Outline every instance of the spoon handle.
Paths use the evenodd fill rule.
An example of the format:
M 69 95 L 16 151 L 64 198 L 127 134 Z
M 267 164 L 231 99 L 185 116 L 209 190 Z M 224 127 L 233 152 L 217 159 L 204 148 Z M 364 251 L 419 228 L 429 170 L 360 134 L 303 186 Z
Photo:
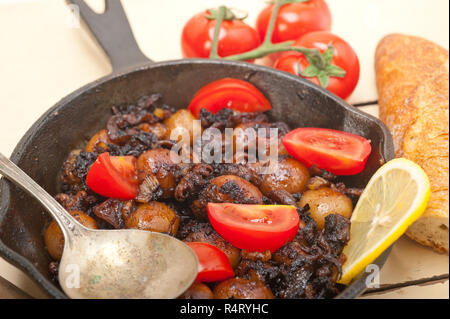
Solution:
M 8 179 L 13 182 L 39 201 L 47 210 L 57 222 L 62 230 L 65 240 L 69 239 L 69 234 L 78 234 L 80 229 L 78 226 L 84 227 L 76 221 L 57 201 L 23 171 L 0 152 L 0 174 L 1 174 Z

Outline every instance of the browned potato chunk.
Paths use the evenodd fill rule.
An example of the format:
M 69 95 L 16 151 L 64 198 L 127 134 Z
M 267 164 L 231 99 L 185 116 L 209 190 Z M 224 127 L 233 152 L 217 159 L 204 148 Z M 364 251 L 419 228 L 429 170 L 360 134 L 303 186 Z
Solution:
M 169 198 L 173 197 L 175 186 L 176 188 L 176 179 L 173 173 L 173 169 L 175 164 L 171 159 L 178 159 L 178 155 L 170 150 L 160 148 L 162 149 L 155 149 L 147 151 L 140 155 L 137 161 L 137 167 L 140 184 L 147 176 L 151 175 L 155 176 L 159 183 L 161 188 L 163 191 L 162 198 Z
M 156 123 L 152 124 L 144 123 L 140 125 L 139 124 L 139 128 L 145 132 L 154 134 L 158 139 L 163 140 L 161 139 L 166 139 L 169 137 L 168 134 L 168 128 L 162 123 Z
M 213 292 L 216 299 L 274 299 L 274 296 L 271 290 L 261 282 L 256 282 L 252 281 L 242 278 L 232 278 L 218 284 L 215 288 Z
M 68 157 L 64 163 L 63 164 L 63 168 L 61 177 L 61 181 L 65 184 L 74 185 L 79 185 L 80 189 L 82 186 L 82 184 L 80 179 L 77 173 L 76 167 L 76 163 L 77 157 L 81 152 L 81 150 L 80 149 L 76 149 L 71 151 Z
M 162 202 L 153 201 L 147 204 L 140 204 L 138 207 L 125 222 L 126 228 L 131 228 L 159 232 L 166 232 L 176 236 L 179 224 L 179 219 L 174 210 Z
M 62 256 L 64 247 L 64 237 L 62 232 L 60 228 L 54 219 L 50 224 L 45 233 L 44 237 L 46 246 L 49 253 L 52 258 L 56 260 L 60 260 Z M 89 228 L 96 229 L 98 228 L 95 220 L 87 215 L 80 211 L 73 211 L 69 213 L 79 222 L 83 225 Z
M 308 170 L 305 165 L 293 158 L 289 157 L 279 158 L 278 167 L 275 173 L 263 175 L 264 179 L 260 187 L 260 188 L 264 195 L 266 195 L 272 191 L 277 190 L 284 190 L 292 194 L 295 193 L 300 193 L 304 191 L 307 183 L 310 177 Z
M 189 133 L 190 138 L 190 142 L 192 145 L 193 139 L 194 126 L 196 131 L 201 133 L 201 125 L 192 114 L 189 110 L 185 109 L 181 109 L 164 121 L 168 129 L 168 135 L 170 139 L 172 133 L 176 134 L 176 129 L 178 129 L 182 134 L 182 130 Z M 183 138 L 179 135 L 175 140 L 178 142 Z
M 304 193 L 299 202 L 299 206 L 304 207 L 307 203 L 310 207 L 310 212 L 320 230 L 324 227 L 325 217 L 331 214 L 339 214 L 347 218 L 351 217 L 353 210 L 353 205 L 351 199 L 345 195 L 328 187 L 323 187 L 316 190 L 309 190 Z
M 224 198 L 224 202 L 240 202 L 235 200 L 236 197 L 241 197 L 255 203 L 262 203 L 263 197 L 260 191 L 256 186 L 244 179 L 240 177 L 233 175 L 224 175 L 214 178 L 210 183 L 214 184 L 220 188 L 226 184 L 236 184 L 236 191 L 240 193 L 236 194 L 228 194 L 220 193 Z
M 215 297 L 214 296 L 211 290 L 206 284 L 197 282 L 195 282 L 178 298 L 183 299 L 212 299 Z
M 269 123 L 254 121 L 256 122 L 248 122 L 237 125 L 234 129 L 233 144 L 235 154 L 239 145 L 246 152 L 248 148 L 248 144 L 252 145 L 254 143 L 255 146 L 258 147 L 258 139 L 257 137 L 259 128 L 264 128 L 268 131 L 271 127 Z M 285 155 L 289 155 L 282 143 L 282 135 L 278 139 L 278 156 Z M 250 128 L 255 130 L 255 138 L 249 140 L 250 135 L 245 134 L 245 130 Z M 267 138 L 266 143 L 265 141 L 266 149 L 265 154 L 268 155 L 270 154 L 270 138 Z
M 101 144 L 106 151 L 107 149 L 107 144 L 112 142 L 108 137 L 106 129 L 103 129 L 96 133 L 90 140 L 86 146 L 85 149 L 86 152 L 93 152 L 96 145 L 100 143 L 104 143 L 102 144 Z
M 207 203 L 225 203 L 248 204 L 263 204 L 263 195 L 257 187 L 243 178 L 233 175 L 221 175 L 211 180 L 209 184 L 200 192 L 198 200 L 193 201 L 191 208 L 193 213 L 198 220 L 208 220 L 207 211 Z
M 238 149 L 245 151 L 247 151 L 249 144 L 252 145 L 257 146 L 257 126 L 263 124 L 260 122 L 250 122 L 246 123 L 242 123 L 236 126 L 234 129 L 233 143 L 234 151 L 235 153 Z M 251 139 L 252 135 L 247 135 L 245 131 L 248 129 L 252 129 L 255 131 L 255 135 L 253 139 L 252 137 Z

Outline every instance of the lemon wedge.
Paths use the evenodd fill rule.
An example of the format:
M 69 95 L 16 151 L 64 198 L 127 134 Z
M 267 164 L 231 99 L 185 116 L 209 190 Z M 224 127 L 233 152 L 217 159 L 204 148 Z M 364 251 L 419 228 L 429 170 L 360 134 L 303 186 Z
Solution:
M 343 251 L 347 259 L 342 268 L 342 276 L 338 283 L 347 284 L 362 271 L 406 231 L 408 227 L 422 215 L 427 205 L 430 195 L 430 185 L 428 177 L 421 167 L 409 160 L 403 158 L 399 158 L 388 162 L 384 165 L 373 175 L 362 194 L 352 214 L 351 221 L 350 240 Z

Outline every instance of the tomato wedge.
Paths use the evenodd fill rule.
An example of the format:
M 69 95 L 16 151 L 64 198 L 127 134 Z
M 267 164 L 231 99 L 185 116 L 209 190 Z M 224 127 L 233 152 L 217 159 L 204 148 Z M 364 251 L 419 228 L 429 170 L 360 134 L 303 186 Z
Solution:
M 110 156 L 109 153 L 101 153 L 89 170 L 86 181 L 90 189 L 99 194 L 106 197 L 128 200 L 136 197 L 138 193 L 138 184 L 136 166 L 136 158 L 133 156 Z
M 228 257 L 218 248 L 210 244 L 201 242 L 185 242 L 189 247 L 193 249 L 197 256 L 199 261 L 199 268 L 197 276 L 195 281 L 202 282 L 210 282 L 221 281 L 229 278 L 234 277 L 234 272 L 230 264 Z
M 261 92 L 253 85 L 245 81 L 232 78 L 225 78 L 213 82 L 201 88 L 196 94 L 192 100 L 188 108 L 195 117 L 199 119 L 200 111 L 203 108 L 213 113 L 215 113 L 224 108 L 230 108 L 242 112 L 261 112 L 270 110 L 271 106 L 269 102 Z
M 336 175 L 353 175 L 363 171 L 368 158 L 371 152 L 371 146 L 370 141 L 360 136 L 350 133 L 331 129 L 315 128 L 298 128 L 285 135 L 282 141 L 283 144 L 289 154 L 310 167 L 314 165 Z
M 250 205 L 226 203 L 208 203 L 207 207 L 209 219 L 213 227 L 224 239 L 228 241 L 236 247 L 250 251 L 264 252 L 265 250 L 275 251 L 294 238 L 299 228 L 299 216 L 294 206 L 280 205 Z

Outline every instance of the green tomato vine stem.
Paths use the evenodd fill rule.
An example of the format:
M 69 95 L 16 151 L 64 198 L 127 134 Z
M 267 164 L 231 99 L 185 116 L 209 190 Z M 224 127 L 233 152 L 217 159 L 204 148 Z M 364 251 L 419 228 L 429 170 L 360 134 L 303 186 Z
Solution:
M 260 46 L 250 51 L 225 57 L 224 59 L 236 61 L 243 61 L 256 59 L 264 57 L 272 53 L 291 51 L 299 52 L 303 54 L 311 64 L 313 64 L 317 72 L 322 71 L 321 75 L 343 77 L 345 76 L 345 71 L 331 64 L 331 59 L 326 59 L 322 53 L 317 49 L 313 49 L 295 46 L 293 46 L 295 41 L 288 41 L 275 44 L 271 42 L 277 16 L 282 5 L 289 3 L 292 3 L 292 0 L 275 0 L 273 9 L 263 42 Z M 228 9 L 224 6 L 220 6 L 217 14 L 215 18 L 216 22 L 210 57 L 212 59 L 222 58 L 218 55 L 218 43 L 220 28 Z M 335 73 L 326 72 L 332 66 L 334 71 L 338 70 L 343 72 L 333 72 Z M 328 87 L 328 81 L 321 81 L 321 84 L 326 84 Z M 315 77 L 314 73 L 310 72 L 311 76 L 310 77 Z M 308 77 L 306 74 L 302 75 Z
M 225 17 L 225 16 L 227 9 L 225 6 L 220 6 L 219 9 L 216 20 L 216 22 L 213 39 L 210 56 L 211 59 L 217 58 L 221 58 L 218 54 L 218 41 L 220 30 L 221 25 Z

